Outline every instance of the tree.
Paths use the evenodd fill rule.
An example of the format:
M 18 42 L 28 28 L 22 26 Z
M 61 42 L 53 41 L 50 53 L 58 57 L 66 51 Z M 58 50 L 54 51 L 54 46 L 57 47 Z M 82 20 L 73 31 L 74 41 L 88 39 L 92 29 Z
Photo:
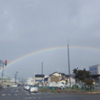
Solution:
M 73 73 L 75 74 L 76 82 L 78 80 L 83 82 L 86 78 L 87 79 L 91 78 L 90 72 L 88 71 L 86 71 L 86 69 L 81 70 L 75 69 L 74 68 Z
M 94 81 L 91 79 L 85 79 L 83 82 L 87 85 L 92 85 Z
M 93 89 L 93 85 L 92 87 L 93 84 L 93 80 L 90 78 L 93 76 L 91 76 L 89 71 L 86 71 L 86 69 L 81 70 L 75 69 L 74 68 L 73 72 L 75 75 L 75 79 L 81 81 L 82 83 L 82 87 L 86 89 L 90 89 L 89 90 Z M 83 82 L 85 85 L 85 87 L 83 87 Z

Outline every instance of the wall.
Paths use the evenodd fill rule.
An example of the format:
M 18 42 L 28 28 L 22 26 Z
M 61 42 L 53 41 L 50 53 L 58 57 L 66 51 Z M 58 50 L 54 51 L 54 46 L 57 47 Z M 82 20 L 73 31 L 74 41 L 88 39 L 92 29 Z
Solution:
M 71 84 L 75 84 L 75 78 L 71 77 L 70 76 L 71 82 Z M 69 82 L 69 77 L 68 79 L 68 84 Z
M 98 74 L 100 74 L 100 64 L 98 67 Z

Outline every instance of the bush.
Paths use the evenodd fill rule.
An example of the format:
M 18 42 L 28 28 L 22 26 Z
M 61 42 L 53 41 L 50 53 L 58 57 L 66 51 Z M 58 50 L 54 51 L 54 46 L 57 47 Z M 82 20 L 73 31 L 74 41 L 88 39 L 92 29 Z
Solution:
M 79 87 L 77 85 L 73 85 L 72 88 L 73 89 L 77 89 Z
M 95 82 L 91 79 L 86 79 L 83 81 L 85 84 L 86 85 L 93 85 L 93 82 Z

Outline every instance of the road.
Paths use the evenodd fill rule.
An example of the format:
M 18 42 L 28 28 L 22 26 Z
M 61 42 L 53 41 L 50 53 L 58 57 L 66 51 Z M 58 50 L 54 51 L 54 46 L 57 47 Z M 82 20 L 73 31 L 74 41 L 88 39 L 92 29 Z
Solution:
M 8 88 L 4 90 L 0 91 L 0 100 L 100 100 L 100 94 L 87 94 L 73 93 L 41 93 L 43 92 L 35 93 L 28 93 L 28 91 L 26 91 L 22 88 L 20 87 L 16 87 L 18 88 Z

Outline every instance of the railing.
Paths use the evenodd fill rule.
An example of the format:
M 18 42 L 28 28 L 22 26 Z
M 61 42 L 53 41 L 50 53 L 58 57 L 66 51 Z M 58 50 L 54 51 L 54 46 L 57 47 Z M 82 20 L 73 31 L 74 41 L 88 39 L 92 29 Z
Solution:
M 85 86 L 87 85 L 83 86 L 83 88 L 71 88 L 67 87 L 63 89 L 52 87 L 40 87 L 39 90 L 43 92 L 52 92 L 56 93 L 60 92 L 64 93 L 62 92 L 97 92 L 98 90 L 99 89 L 96 89 L 94 85 L 90 86 Z M 99 91 L 99 92 L 100 92 L 100 91 Z

